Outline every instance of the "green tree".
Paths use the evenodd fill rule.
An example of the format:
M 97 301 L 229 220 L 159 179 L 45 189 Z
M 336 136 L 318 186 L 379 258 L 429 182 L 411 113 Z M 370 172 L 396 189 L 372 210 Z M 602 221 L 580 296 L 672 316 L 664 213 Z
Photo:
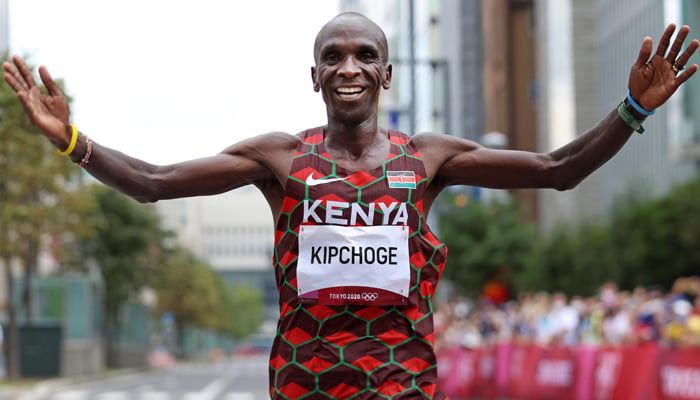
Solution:
M 570 294 L 593 295 L 605 281 L 614 281 L 622 288 L 631 289 L 639 285 L 661 285 L 668 288 L 679 276 L 700 275 L 700 204 L 697 200 L 700 195 L 700 178 L 690 182 L 680 185 L 662 197 L 654 199 L 639 190 L 633 190 L 617 201 L 606 223 L 589 222 L 572 229 L 564 223 L 541 240 L 533 253 L 530 264 L 523 275 L 522 285 L 530 290 L 560 290 Z
M 220 324 L 217 320 L 218 312 L 221 308 L 221 299 L 216 275 L 207 264 L 197 258 L 189 251 L 181 247 L 176 248 L 165 251 L 163 263 L 158 272 L 152 279 L 152 285 L 156 291 L 158 300 L 154 311 L 157 315 L 168 311 L 173 314 L 179 333 L 187 325 L 192 325 L 204 328 L 215 328 Z
M 560 291 L 570 295 L 577 294 L 594 294 L 603 281 L 611 279 L 617 279 L 616 271 L 609 268 L 611 261 L 611 246 L 609 238 L 610 234 L 607 225 L 595 223 L 587 223 L 574 230 L 563 224 L 547 236 L 538 240 L 529 257 L 527 266 L 519 278 L 519 286 L 530 291 Z
M 0 264 L 4 265 L 4 271 L 9 301 L 6 305 L 8 317 L 8 373 L 11 378 L 18 378 L 19 372 L 17 345 L 17 310 L 12 301 L 15 290 L 10 266 L 14 264 L 20 265 L 24 272 L 25 289 L 21 297 L 26 320 L 32 321 L 31 292 L 32 280 L 36 273 L 38 256 L 50 243 L 71 242 L 89 234 L 89 227 L 81 224 L 80 215 L 91 207 L 90 200 L 81 194 L 80 169 L 72 165 L 68 159 L 57 154 L 49 142 L 31 126 L 16 96 L 9 86 L 3 83 L 0 87 Z M 0 63 L 8 60 L 6 55 L 0 57 Z
M 118 192 L 101 184 L 93 184 L 85 192 L 91 194 L 96 204 L 92 213 L 85 215 L 86 220 L 91 221 L 95 234 L 94 238 L 82 242 L 72 250 L 75 259 L 79 257 L 93 261 L 100 272 L 104 282 L 105 294 L 105 323 L 104 330 L 108 365 L 113 365 L 115 359 L 114 336 L 118 331 L 118 314 L 120 305 L 149 284 L 153 272 L 161 260 L 162 244 L 168 233 L 162 229 L 160 217 L 153 206 L 141 204 Z M 87 268 L 89 263 L 75 263 L 74 268 Z
M 157 316 L 169 311 L 175 318 L 176 327 L 180 340 L 185 326 L 194 326 L 215 331 L 238 338 L 246 336 L 254 331 L 262 320 L 262 297 L 258 290 L 250 287 L 235 287 L 227 285 L 215 270 L 184 248 L 178 247 L 166 252 L 163 263 L 154 279 L 152 285 L 156 290 L 158 301 L 154 311 Z
M 669 288 L 678 277 L 700 274 L 700 201 L 700 178 L 678 186 L 662 197 L 654 199 L 639 190 L 631 191 L 617 202 L 606 222 L 590 221 L 574 227 L 564 221 L 548 235 L 541 235 L 533 226 L 519 222 L 514 204 L 493 204 L 473 203 L 461 208 L 455 206 L 454 196 L 443 196 L 438 208 L 441 212 L 439 221 L 440 234 L 451 250 L 445 274 L 465 295 L 478 296 L 481 285 L 495 266 L 502 264 L 509 265 L 511 282 L 516 291 L 562 291 L 568 294 L 593 295 L 605 281 L 615 281 L 621 288 L 631 289 L 638 285 L 661 285 Z
M 700 195 L 700 178 L 693 181 L 678 186 L 661 198 L 651 200 L 647 199 L 640 200 L 631 195 L 620 201 L 611 218 L 610 228 L 612 245 L 614 249 L 613 264 L 619 271 L 619 282 L 621 286 L 630 288 L 636 285 L 660 284 L 669 287 L 677 277 L 700 273 L 700 204 L 697 200 Z
M 228 334 L 237 339 L 242 339 L 254 333 L 263 321 L 264 315 L 262 294 L 260 290 L 251 286 L 240 285 L 230 286 L 221 281 L 222 285 L 221 289 L 223 298 L 224 307 L 222 311 L 221 318 L 223 324 L 220 328 L 221 332 Z
M 512 200 L 490 203 L 472 202 L 463 207 L 459 206 L 459 199 L 449 193 L 439 198 L 439 234 L 450 250 L 444 276 L 454 283 L 463 294 L 474 297 L 479 295 L 486 280 L 495 273 L 499 266 L 507 266 L 509 276 L 519 276 L 527 265 L 531 250 L 537 239 L 535 226 L 521 221 L 516 204 Z

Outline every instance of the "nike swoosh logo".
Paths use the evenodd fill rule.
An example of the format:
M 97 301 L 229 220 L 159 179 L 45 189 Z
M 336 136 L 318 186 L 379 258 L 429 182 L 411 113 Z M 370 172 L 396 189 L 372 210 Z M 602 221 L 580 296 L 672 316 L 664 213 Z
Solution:
M 305 182 L 307 186 L 314 186 L 333 182 L 346 180 L 345 179 L 348 177 L 344 178 L 332 178 L 320 179 L 316 179 L 313 177 L 314 173 L 312 171 L 307 177 Z

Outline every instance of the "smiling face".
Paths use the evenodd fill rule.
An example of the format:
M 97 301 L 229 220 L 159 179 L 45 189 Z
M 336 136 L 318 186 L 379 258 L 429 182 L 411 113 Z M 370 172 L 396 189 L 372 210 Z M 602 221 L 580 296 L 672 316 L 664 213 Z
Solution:
M 389 89 L 392 68 L 388 61 L 388 50 L 386 38 L 381 29 L 370 20 L 360 14 L 346 13 L 338 16 L 323 27 L 317 36 L 314 49 L 315 65 L 311 71 L 315 91 L 320 91 L 326 104 L 329 122 L 333 121 L 344 124 L 359 124 L 377 118 L 379 95 L 382 89 Z

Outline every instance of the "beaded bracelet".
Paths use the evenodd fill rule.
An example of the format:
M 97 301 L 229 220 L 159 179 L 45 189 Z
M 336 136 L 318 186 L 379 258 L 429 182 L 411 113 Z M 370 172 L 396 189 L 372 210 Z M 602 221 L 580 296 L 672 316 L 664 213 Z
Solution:
M 620 118 L 631 128 L 640 134 L 644 133 L 645 129 L 642 125 L 642 121 L 636 119 L 634 115 L 630 112 L 626 105 L 624 99 L 617 108 L 617 112 Z
M 86 134 L 85 139 L 86 147 L 86 151 L 85 155 L 82 160 L 78 163 L 81 167 L 86 165 L 89 163 L 92 152 L 92 141 Z

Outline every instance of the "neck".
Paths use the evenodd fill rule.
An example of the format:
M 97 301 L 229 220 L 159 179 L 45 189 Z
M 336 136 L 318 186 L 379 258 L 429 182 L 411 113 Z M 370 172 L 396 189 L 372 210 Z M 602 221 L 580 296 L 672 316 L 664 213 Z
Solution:
M 340 123 L 336 121 L 330 121 L 324 130 L 326 148 L 336 154 L 343 155 L 349 158 L 358 158 L 363 156 L 372 151 L 379 144 L 385 135 L 377 125 L 376 121 L 365 121 L 359 124 L 354 124 Z

